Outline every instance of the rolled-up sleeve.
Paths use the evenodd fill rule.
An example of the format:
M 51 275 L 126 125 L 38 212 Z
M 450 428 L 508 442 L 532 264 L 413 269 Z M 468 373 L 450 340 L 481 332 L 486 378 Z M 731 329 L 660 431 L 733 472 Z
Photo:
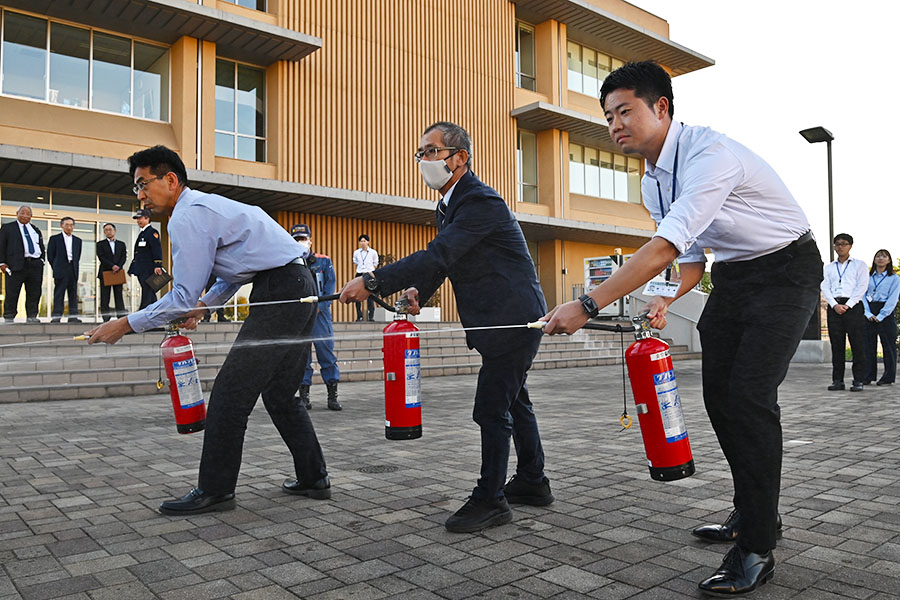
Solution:
M 707 229 L 720 212 L 727 198 L 743 178 L 743 169 L 739 160 L 733 153 L 721 144 L 714 144 L 693 157 L 687 157 L 684 162 L 683 175 L 679 171 L 677 197 L 670 210 L 659 222 L 655 237 L 661 237 L 672 243 L 683 256 L 680 260 L 684 262 L 705 262 L 702 248 L 692 248 L 700 235 Z
M 194 205 L 186 207 L 184 211 L 171 219 L 167 228 L 172 245 L 173 263 L 173 289 L 158 301 L 142 310 L 128 316 L 129 323 L 134 331 L 141 332 L 156 327 L 183 316 L 194 308 L 207 282 L 214 264 L 217 245 L 217 236 L 211 229 L 211 225 L 215 220 L 215 216 L 203 206 Z M 230 285 L 220 279 L 205 297 L 211 299 L 225 292 L 224 287 Z

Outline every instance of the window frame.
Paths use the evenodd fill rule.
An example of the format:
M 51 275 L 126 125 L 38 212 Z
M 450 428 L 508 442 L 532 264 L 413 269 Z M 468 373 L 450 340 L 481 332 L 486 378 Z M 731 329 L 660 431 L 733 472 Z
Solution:
M 536 55 L 535 32 L 535 27 L 527 22 L 516 20 L 516 27 L 515 51 L 516 57 L 516 87 L 532 91 L 536 91 Z M 530 31 L 532 38 L 532 74 L 530 75 L 524 72 L 521 67 L 522 63 L 521 58 L 521 33 L 523 30 Z M 531 88 L 522 84 L 525 79 L 530 80 Z
M 154 123 L 162 123 L 171 124 L 172 112 L 172 62 L 171 47 L 152 40 L 125 35 L 120 33 L 30 12 L 10 9 L 0 6 L 0 78 L 3 78 L 6 56 L 3 47 L 6 29 L 6 15 L 12 13 L 38 18 L 46 22 L 45 60 L 44 99 L 36 99 L 3 92 L 0 86 L 0 97 L 10 98 L 102 114 L 113 115 Z M 50 81 L 51 37 L 52 22 L 89 31 L 88 86 L 88 107 L 83 107 L 64 104 L 50 101 Z M 130 107 L 130 114 L 94 108 L 94 32 L 128 39 L 130 43 L 129 89 Z M 165 49 L 167 61 L 167 96 L 166 100 L 167 114 L 165 119 L 153 119 L 134 115 L 134 50 L 135 42 Z M 159 100 L 162 106 L 162 95 Z
M 262 0 L 263 4 L 263 8 L 252 8 L 245 6 L 241 5 L 238 0 L 224 0 L 225 2 L 244 8 L 251 10 L 255 10 L 259 12 L 268 13 L 268 3 L 266 0 Z
M 643 200 L 641 195 L 640 186 L 642 174 L 641 170 L 642 160 L 636 157 L 610 151 L 599 147 L 569 141 L 569 174 L 568 193 L 616 202 L 631 204 L 642 204 Z M 599 195 L 588 193 L 586 150 L 591 150 L 597 152 L 598 174 L 597 188 L 599 191 Z M 611 195 L 604 195 L 606 190 L 603 184 L 604 154 L 609 155 L 611 160 L 612 181 L 613 189 Z M 573 190 L 572 168 L 573 163 L 581 166 L 582 175 L 581 182 L 584 191 Z M 632 188 L 628 175 L 629 164 L 637 167 L 636 193 Z M 621 199 L 617 196 L 618 188 L 616 172 L 624 174 L 625 178 L 625 189 Z M 582 160 L 579 164 L 571 159 L 572 146 L 580 148 Z M 617 166 L 622 166 L 623 170 L 617 170 Z
M 214 127 L 214 138 L 218 133 L 233 136 L 233 156 L 229 157 L 215 154 L 215 140 L 213 146 L 213 150 L 216 157 L 262 164 L 268 164 L 269 152 L 269 142 L 268 135 L 262 136 L 252 136 L 238 132 L 238 110 L 239 104 L 237 100 L 238 86 L 238 66 L 242 65 L 261 72 L 263 85 L 263 131 L 268 134 L 269 117 L 267 108 L 268 94 L 267 70 L 262 67 L 241 61 L 237 61 L 216 56 L 216 64 L 220 61 L 234 64 L 234 77 L 232 89 L 234 93 L 234 108 L 233 117 L 234 131 L 222 130 Z M 264 142 L 263 160 L 250 160 L 237 157 L 238 138 L 250 139 Z
M 597 96 L 593 96 L 585 91 L 584 81 L 587 61 L 584 59 L 585 49 L 595 54 L 595 68 L 599 76 L 601 70 L 605 71 L 607 74 L 624 63 L 608 52 L 602 51 L 573 39 L 566 40 L 568 54 L 568 44 L 572 44 L 579 47 L 579 51 L 581 70 L 578 74 L 581 82 L 580 89 L 575 89 L 570 86 L 571 77 L 569 73 L 577 73 L 569 68 L 568 61 L 568 55 L 566 62 L 566 82 L 567 90 L 573 92 L 593 97 L 599 97 L 599 91 L 602 86 L 603 81 L 598 77 L 594 77 L 597 82 Z M 600 57 L 602 56 L 606 58 L 605 64 L 601 66 Z
M 535 205 L 540 204 L 539 191 L 539 172 L 538 145 L 537 134 L 531 131 L 519 128 L 517 131 L 517 146 L 516 150 L 517 156 L 517 201 L 522 203 Z M 526 182 L 524 180 L 523 158 L 521 148 L 521 144 L 522 134 L 531 135 L 534 141 L 534 171 L 535 179 L 534 183 Z M 534 189 L 534 202 L 524 200 L 524 188 Z

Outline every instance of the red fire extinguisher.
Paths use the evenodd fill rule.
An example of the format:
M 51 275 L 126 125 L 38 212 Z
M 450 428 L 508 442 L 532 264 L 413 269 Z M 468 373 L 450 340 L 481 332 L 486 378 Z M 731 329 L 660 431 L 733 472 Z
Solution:
M 160 347 L 161 357 L 165 366 L 178 434 L 187 434 L 204 430 L 206 412 L 196 359 L 194 354 L 191 339 L 180 334 L 176 325 L 168 325 L 166 337 Z
M 636 341 L 625 351 L 627 366 L 648 462 L 651 478 L 660 481 L 674 481 L 692 475 L 695 471 L 688 435 L 685 425 L 675 374 L 668 344 L 660 339 L 651 337 L 648 319 L 639 317 L 633 320 L 639 323 L 635 336 Z
M 385 437 L 390 440 L 413 439 L 420 438 L 422 434 L 420 379 L 420 346 L 418 328 L 408 320 L 405 301 L 401 301 L 396 304 L 394 320 L 384 328 L 383 349 L 384 363 L 385 407 Z

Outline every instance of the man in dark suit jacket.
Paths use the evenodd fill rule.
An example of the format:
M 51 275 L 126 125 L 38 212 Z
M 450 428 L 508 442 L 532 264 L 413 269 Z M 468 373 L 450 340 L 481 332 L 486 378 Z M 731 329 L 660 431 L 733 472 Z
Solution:
M 62 232 L 49 237 L 47 248 L 47 258 L 51 266 L 54 279 L 54 295 L 52 311 L 52 322 L 60 322 L 64 310 L 65 296 L 68 295 L 69 303 L 69 313 L 68 322 L 80 322 L 77 293 L 78 269 L 82 247 L 82 240 L 72 234 L 75 222 L 72 217 L 64 217 L 60 222 Z
M 11 323 L 16 316 L 19 294 L 24 283 L 26 294 L 25 302 L 27 322 L 36 323 L 42 289 L 42 278 L 45 254 L 41 231 L 30 224 L 33 212 L 29 206 L 20 206 L 17 211 L 17 220 L 3 225 L 0 229 L 0 270 L 6 274 L 6 296 L 4 306 L 4 320 Z
M 471 141 L 464 129 L 451 123 L 439 122 L 426 129 L 416 154 L 425 184 L 441 193 L 436 214 L 438 234 L 425 249 L 353 280 L 342 289 L 341 302 L 364 300 L 371 293 L 390 294 L 411 285 L 405 292 L 414 315 L 447 277 L 451 279 L 462 324 L 467 327 L 525 324 L 540 318 L 547 307 L 521 229 L 504 200 L 470 171 Z M 541 340 L 542 332 L 524 328 L 467 331 L 467 344 L 481 353 L 483 361 L 478 379 L 473 417 L 481 429 L 482 462 L 481 475 L 469 501 L 445 523 L 450 532 L 469 532 L 508 522 L 513 518 L 508 502 L 545 506 L 554 500 L 544 471 L 544 455 L 525 379 Z M 505 485 L 511 435 L 515 440 L 517 462 L 516 475 Z
M 127 315 L 124 304 L 123 293 L 123 284 L 109 286 L 103 285 L 103 272 L 118 272 L 122 270 L 127 259 L 127 251 L 125 243 L 115 239 L 116 233 L 116 228 L 114 224 L 108 223 L 103 226 L 106 239 L 96 242 L 96 253 L 100 264 L 98 275 L 100 282 L 100 291 L 101 295 L 100 310 L 104 322 L 111 319 L 110 308 L 110 292 L 112 291 L 115 297 L 116 317 L 123 317 Z
M 162 251 L 159 232 L 150 225 L 150 211 L 146 209 L 139 209 L 133 217 L 141 229 L 136 240 L 134 250 L 134 258 L 128 270 L 128 274 L 137 276 L 141 286 L 142 292 L 140 307 L 142 309 L 156 301 L 156 292 L 146 284 L 146 280 L 153 274 L 162 274 Z

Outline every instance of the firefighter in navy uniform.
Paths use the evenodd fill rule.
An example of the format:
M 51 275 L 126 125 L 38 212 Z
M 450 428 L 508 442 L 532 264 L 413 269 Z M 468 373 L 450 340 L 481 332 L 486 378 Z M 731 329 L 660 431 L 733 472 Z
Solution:
M 162 250 L 159 232 L 150 225 L 150 211 L 146 209 L 139 209 L 133 217 L 141 229 L 136 240 L 134 250 L 134 258 L 128 270 L 128 274 L 134 275 L 138 278 L 142 291 L 139 309 L 143 309 L 156 301 L 156 292 L 146 284 L 147 278 L 154 274 L 162 274 Z
M 340 375 L 334 348 L 331 301 L 317 303 L 318 309 L 312 330 L 313 342 L 322 377 L 327 387 L 327 409 L 338 411 L 343 409 L 338 399 L 337 391 Z M 317 285 L 317 295 L 322 296 L 335 294 L 336 277 L 332 261 L 327 255 L 311 252 L 311 230 L 307 224 L 299 224 L 292 227 L 291 234 L 298 243 L 305 246 L 308 251 L 307 266 L 312 273 Z M 305 364 L 300 366 L 305 370 L 299 389 L 299 398 L 308 410 L 312 408 L 309 394 L 313 371 L 311 364 L 312 353 L 310 351 Z

